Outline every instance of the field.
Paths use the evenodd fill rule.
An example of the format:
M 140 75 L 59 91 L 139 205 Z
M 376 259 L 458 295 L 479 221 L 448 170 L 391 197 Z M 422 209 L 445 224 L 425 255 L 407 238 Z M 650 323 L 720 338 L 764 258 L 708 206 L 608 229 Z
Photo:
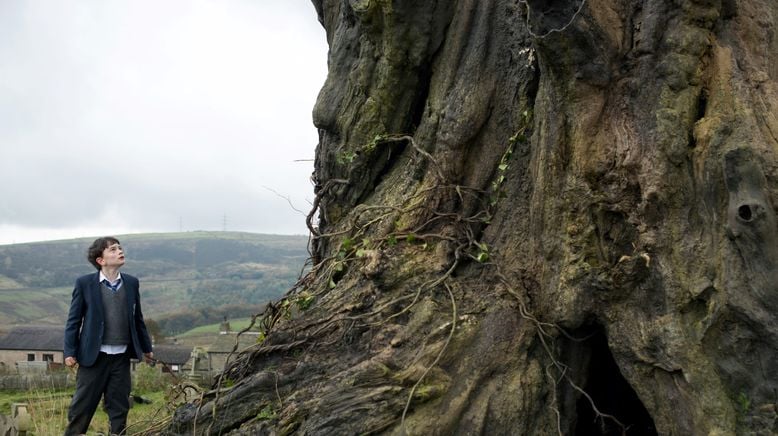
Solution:
M 7 391 L 0 391 L 0 414 L 10 415 L 13 403 L 26 403 L 29 417 L 28 434 L 43 436 L 62 434 L 67 422 L 67 411 L 74 388 L 63 390 L 54 390 L 45 388 L 27 392 Z M 140 404 L 136 402 L 131 409 L 128 418 L 128 434 L 142 434 L 166 422 L 172 413 L 166 398 L 165 388 L 173 379 L 168 375 L 163 375 L 151 368 L 141 366 L 139 372 L 134 375 L 134 395 L 140 394 L 144 399 L 152 401 L 148 404 Z M 109 426 L 107 416 L 101 405 L 92 420 L 88 435 L 106 434 Z
M 180 233 L 119 235 L 127 255 L 127 263 L 122 271 L 140 278 L 144 314 L 146 318 L 155 320 L 166 335 L 178 334 L 198 325 L 216 322 L 226 316 L 233 318 L 249 316 L 261 309 L 262 305 L 286 292 L 298 278 L 308 257 L 306 236 L 267 235 L 232 232 L 184 232 Z M 18 324 L 45 324 L 64 325 L 75 277 L 95 271 L 86 261 L 84 253 L 91 239 L 79 239 L 0 246 L 0 327 Z
M 67 409 L 69 405 L 72 392 L 68 391 L 57 392 L 45 391 L 36 391 L 21 396 L 16 393 L 11 394 L 5 393 L 0 394 L 0 400 L 5 404 L 7 399 L 15 398 L 27 403 L 30 420 L 29 430 L 32 435 L 45 436 L 63 434 L 67 421 Z M 143 433 L 166 419 L 171 415 L 165 406 L 164 393 L 160 391 L 143 396 L 151 400 L 152 404 L 137 404 L 132 407 L 128 419 L 128 434 L 134 434 Z M 88 435 L 108 434 L 109 423 L 107 414 L 99 407 L 89 428 Z M 10 413 L 10 403 L 7 407 Z

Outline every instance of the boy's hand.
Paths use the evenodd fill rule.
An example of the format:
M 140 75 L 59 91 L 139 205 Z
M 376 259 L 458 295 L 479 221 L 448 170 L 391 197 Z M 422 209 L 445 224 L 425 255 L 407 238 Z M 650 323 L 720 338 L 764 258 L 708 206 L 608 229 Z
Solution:
M 68 367 L 74 367 L 77 363 L 77 361 L 75 357 L 70 356 L 65 358 L 65 365 Z
M 144 358 L 145 356 L 146 363 L 150 363 L 154 361 L 153 358 L 153 352 L 147 352 L 149 353 L 144 353 Z

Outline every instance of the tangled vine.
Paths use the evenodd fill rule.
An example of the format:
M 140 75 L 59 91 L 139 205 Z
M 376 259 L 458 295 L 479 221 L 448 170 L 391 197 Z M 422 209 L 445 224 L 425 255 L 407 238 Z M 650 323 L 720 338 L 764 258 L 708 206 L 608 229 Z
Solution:
M 503 185 L 515 144 L 526 142 L 533 114 L 525 112 L 521 127 L 511 139 L 497 167 L 489 189 L 483 190 L 447 182 L 443 169 L 431 154 L 417 146 L 413 137 L 406 135 L 390 135 L 377 138 L 379 143 L 406 141 L 412 149 L 431 163 L 434 169 L 434 183 L 403 200 L 400 205 L 357 205 L 347 222 L 331 232 L 323 233 L 313 226 L 313 219 L 322 199 L 336 186 L 350 184 L 348 179 L 330 179 L 319 191 L 306 220 L 313 238 L 338 242 L 335 250 L 326 258 L 316 260 L 283 298 L 268 304 L 264 312 L 253 316 L 249 326 L 239 332 L 222 374 L 217 377 L 214 389 L 200 392 L 194 422 L 196 427 L 198 415 L 210 412 L 211 420 L 206 433 L 211 434 L 222 395 L 239 386 L 252 374 L 253 365 L 260 357 L 282 352 L 287 352 L 304 347 L 327 346 L 342 340 L 349 330 L 355 327 L 375 327 L 407 313 L 425 293 L 440 289 L 446 291 L 451 309 L 451 319 L 438 329 L 448 329 L 448 334 L 440 350 L 409 390 L 400 419 L 401 428 L 405 429 L 406 417 L 417 389 L 444 355 L 456 331 L 458 316 L 457 302 L 452 288 L 457 282 L 451 277 L 457 269 L 469 261 L 493 269 L 502 289 L 516 299 L 521 317 L 531 322 L 550 363 L 544 370 L 552 386 L 553 395 L 551 409 L 555 413 L 558 431 L 562 435 L 561 420 L 556 398 L 557 385 L 563 380 L 589 401 L 597 419 L 614 421 L 623 431 L 626 427 L 615 417 L 599 410 L 594 400 L 569 377 L 570 368 L 560 361 L 549 343 L 561 334 L 574 341 L 582 341 L 588 338 L 575 338 L 558 325 L 541 321 L 528 310 L 526 292 L 518 289 L 503 274 L 498 253 L 491 252 L 487 244 L 480 240 L 478 228 L 488 224 L 502 196 Z M 320 318 L 307 320 L 303 318 L 297 323 L 293 340 L 279 341 L 274 337 L 278 323 L 291 317 L 293 311 L 305 311 L 318 299 L 337 287 L 339 282 L 356 262 L 363 261 L 367 270 L 372 263 L 380 263 L 380 253 L 399 244 L 427 246 L 439 242 L 450 244 L 453 257 L 445 270 L 417 286 L 414 292 L 398 296 L 360 313 L 352 306 L 339 307 Z M 463 204 L 466 196 L 482 206 L 470 215 L 435 210 L 427 206 L 427 196 L 441 193 L 455 195 Z M 376 225 L 418 212 L 426 217 L 422 223 L 409 228 L 396 228 L 379 237 L 371 236 Z M 261 340 L 238 353 L 239 335 L 259 325 Z M 336 332 L 342 325 L 341 334 L 326 343 L 323 338 Z M 434 231 L 449 223 L 454 233 Z M 277 385 L 278 377 L 276 373 L 276 395 L 279 405 L 283 404 Z M 207 403 L 211 405 L 208 412 L 202 410 Z M 274 414 L 269 410 L 264 416 L 272 418 Z

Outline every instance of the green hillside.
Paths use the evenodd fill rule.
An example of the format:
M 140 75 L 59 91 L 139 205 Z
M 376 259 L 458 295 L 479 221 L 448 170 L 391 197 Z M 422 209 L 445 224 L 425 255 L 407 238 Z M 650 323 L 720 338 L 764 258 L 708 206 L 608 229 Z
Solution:
M 278 298 L 292 285 L 299 275 L 308 256 L 306 236 L 269 235 L 231 232 L 184 232 L 170 233 L 119 235 L 128 261 L 121 271 L 137 276 L 141 281 L 144 315 L 154 319 L 169 333 L 187 330 L 201 323 L 216 322 L 229 312 L 230 318 L 250 315 L 270 299 Z M 0 246 L 0 325 L 32 323 L 60 324 L 64 322 L 74 281 L 77 277 L 95 271 L 86 259 L 86 250 L 93 238 L 7 245 Z

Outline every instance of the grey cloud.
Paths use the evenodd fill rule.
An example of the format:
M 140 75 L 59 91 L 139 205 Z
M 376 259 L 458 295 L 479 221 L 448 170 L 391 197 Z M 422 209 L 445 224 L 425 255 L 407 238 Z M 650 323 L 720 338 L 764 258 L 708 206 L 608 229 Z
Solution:
M 0 226 L 29 229 L 23 234 L 34 234 L 34 228 L 88 228 L 97 218 L 116 222 L 119 227 L 163 231 L 178 230 L 179 218 L 187 230 L 221 228 L 224 213 L 228 217 L 228 229 L 285 233 L 304 233 L 304 219 L 283 200 L 263 187 L 267 186 L 292 199 L 297 207 L 306 210 L 312 194 L 309 179 L 312 163 L 294 163 L 294 159 L 312 159 L 317 138 L 310 112 L 326 73 L 326 41 L 312 5 L 304 0 L 197 2 L 109 2 L 86 0 L 66 3 L 0 2 Z M 11 240 L 0 233 L 0 244 Z M 101 222 L 100 229 L 112 224 Z

